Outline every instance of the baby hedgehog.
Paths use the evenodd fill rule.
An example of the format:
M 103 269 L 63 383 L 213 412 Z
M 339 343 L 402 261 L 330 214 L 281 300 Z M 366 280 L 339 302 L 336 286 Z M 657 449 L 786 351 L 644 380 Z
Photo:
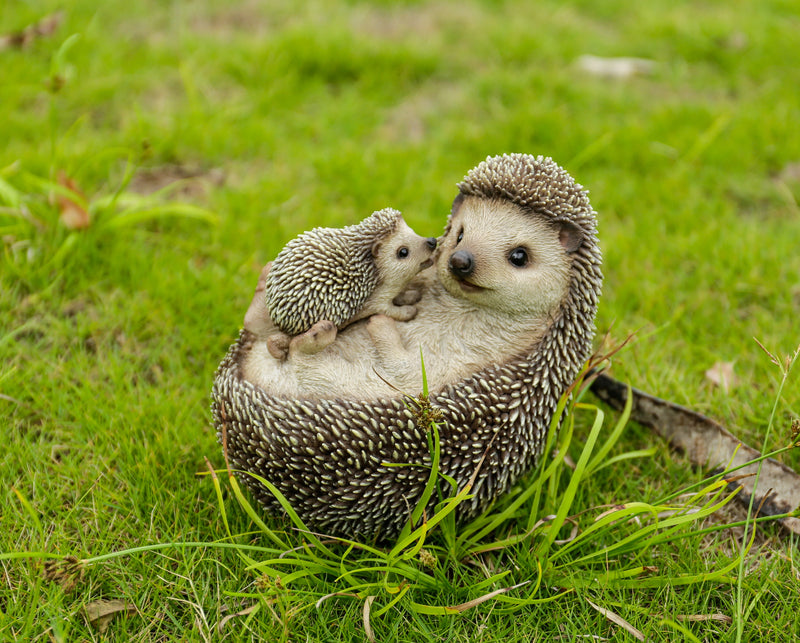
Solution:
M 329 320 L 339 328 L 374 314 L 381 313 L 401 321 L 408 321 L 417 313 L 414 305 L 397 306 L 393 302 L 419 271 L 432 265 L 432 254 L 436 247 L 436 239 L 420 237 L 405 223 L 400 212 L 390 207 L 376 212 L 358 224 L 339 229 L 331 228 L 316 228 L 299 236 L 288 243 L 275 258 L 267 279 L 265 292 L 267 308 L 274 323 L 283 332 L 293 336 L 304 333 L 320 320 Z

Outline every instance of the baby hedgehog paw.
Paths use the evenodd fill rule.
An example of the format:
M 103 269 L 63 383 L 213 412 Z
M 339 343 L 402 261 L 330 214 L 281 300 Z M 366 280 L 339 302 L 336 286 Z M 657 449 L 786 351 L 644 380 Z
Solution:
M 417 307 L 413 305 L 404 305 L 400 306 L 393 306 L 390 310 L 386 311 L 386 314 L 393 319 L 399 321 L 408 321 L 414 318 L 417 314 Z
M 267 347 L 268 351 L 272 357 L 279 361 L 284 361 L 288 356 L 291 337 L 284 333 L 278 332 L 271 335 L 267 338 Z
M 397 306 L 404 306 L 417 303 L 422 298 L 422 290 L 418 288 L 412 287 L 406 289 L 395 297 L 392 303 Z
M 290 354 L 295 353 L 300 353 L 308 355 L 312 355 L 318 353 L 328 346 L 333 343 L 337 335 L 337 327 L 331 320 L 321 320 L 313 325 L 308 331 L 299 335 L 292 339 L 289 349 Z

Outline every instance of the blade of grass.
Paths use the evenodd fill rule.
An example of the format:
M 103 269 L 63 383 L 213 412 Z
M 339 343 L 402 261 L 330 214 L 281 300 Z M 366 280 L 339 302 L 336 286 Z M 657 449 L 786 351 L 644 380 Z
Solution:
M 241 471 L 233 471 L 236 473 L 249 476 L 256 480 L 270 491 L 287 514 L 296 527 L 303 533 L 327 556 L 335 558 L 335 554 L 325 546 L 313 532 L 307 528 L 305 524 L 282 493 L 270 482 L 263 477 L 253 472 Z
M 264 534 L 279 547 L 285 550 L 290 548 L 287 544 L 276 535 L 274 531 L 267 526 L 244 496 L 234 475 L 229 475 L 228 481 L 240 506 L 260 530 Z
M 182 218 L 202 221 L 214 225 L 218 224 L 218 218 L 216 214 L 202 208 L 186 204 L 174 203 L 158 205 L 114 215 L 110 218 L 99 220 L 96 226 L 99 229 L 117 229 L 155 220 L 167 218 Z
M 748 508 L 747 521 L 745 525 L 739 564 L 739 571 L 736 592 L 736 643 L 741 643 L 744 630 L 744 591 L 743 587 L 744 569 L 745 545 L 753 516 L 753 508 L 763 463 L 763 458 L 759 461 Z M 778 407 L 782 397 L 783 391 L 791 371 L 800 353 L 800 344 L 791 358 L 787 358 L 784 365 L 779 365 L 782 371 L 782 377 L 773 403 L 763 441 L 765 445 L 769 443 Z M 749 548 L 752 544 L 755 534 L 755 527 L 752 525 L 752 536 Z M 767 497 L 763 497 L 762 504 Z
M 630 385 L 628 385 L 627 394 L 624 408 L 622 413 L 618 419 L 610 435 L 603 441 L 601 446 L 597 451 L 587 466 L 587 474 L 590 474 L 598 469 L 607 459 L 607 455 L 619 439 L 630 418 L 633 398 Z
M 11 489 L 16 496 L 20 504 L 31 519 L 42 545 L 45 543 L 45 533 L 41 522 L 35 510 L 27 499 L 16 487 L 12 486 Z
M 594 410 L 596 415 L 588 436 L 567 488 L 560 499 L 556 517 L 549 525 L 542 543 L 540 543 L 537 549 L 539 557 L 547 558 L 546 553 L 549 552 L 555 539 L 569 512 L 598 437 L 603 424 L 604 412 L 598 407 L 590 405 L 580 404 L 575 407 Z
M 403 528 L 395 546 L 389 556 L 395 556 L 409 545 L 411 529 L 418 523 L 434 491 L 439 471 L 439 465 L 441 452 L 439 431 L 437 424 L 432 422 L 429 433 L 429 439 L 431 462 L 430 472 L 421 496 L 412 511 L 410 519 Z M 424 530 L 416 530 L 420 535 L 424 535 Z

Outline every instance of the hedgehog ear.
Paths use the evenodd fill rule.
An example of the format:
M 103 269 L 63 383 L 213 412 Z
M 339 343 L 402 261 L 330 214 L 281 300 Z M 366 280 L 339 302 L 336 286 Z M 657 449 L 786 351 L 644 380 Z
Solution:
M 578 226 L 571 222 L 564 220 L 558 221 L 559 236 L 559 240 L 562 246 L 567 253 L 574 253 L 582 245 L 584 238 L 584 233 Z
M 371 247 L 371 252 L 373 257 L 377 257 L 380 251 L 381 245 L 381 241 L 379 240 L 375 240 L 377 241 L 374 241 Z

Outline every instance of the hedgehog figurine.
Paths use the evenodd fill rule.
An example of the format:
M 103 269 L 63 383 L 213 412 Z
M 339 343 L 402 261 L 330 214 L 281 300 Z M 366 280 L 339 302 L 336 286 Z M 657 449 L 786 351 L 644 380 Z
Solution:
M 307 331 L 317 322 L 329 319 L 339 330 L 360 319 L 379 313 L 406 322 L 416 314 L 416 307 L 409 304 L 396 306 L 393 301 L 420 271 L 432 265 L 432 254 L 436 247 L 436 239 L 420 237 L 406 224 L 400 212 L 389 207 L 375 212 L 358 224 L 341 228 L 315 228 L 288 242 L 274 260 L 266 282 L 265 301 L 273 323 L 287 336 L 296 336 Z M 269 341 L 270 351 L 275 357 L 284 356 L 289 337 L 273 335 Z
M 458 521 L 472 520 L 540 460 L 557 404 L 591 353 L 598 299 L 602 283 L 601 257 L 596 234 L 596 215 L 583 188 L 550 158 L 512 154 L 488 158 L 468 173 L 461 184 L 435 257 L 436 275 L 426 283 L 415 319 L 398 325 L 380 314 L 342 331 L 331 350 L 303 363 L 301 354 L 281 363 L 269 357 L 251 312 L 263 306 L 263 296 L 254 298 L 242 331 L 217 370 L 211 396 L 214 423 L 229 464 L 269 512 L 283 511 L 268 489 L 248 472 L 268 480 L 285 496 L 308 528 L 325 533 L 385 539 L 398 534 L 425 488 L 431 464 L 427 432 L 399 392 L 376 393 L 369 386 L 378 346 L 401 359 L 422 352 L 431 385 L 429 403 L 440 415 L 440 472 L 456 481 L 460 489 L 472 479 L 471 497 L 457 507 Z M 351 363 L 361 361 L 360 368 L 340 377 L 349 395 L 316 394 L 313 390 L 272 389 L 269 382 L 318 364 L 334 377 Z M 430 515 L 439 499 L 433 497 L 425 511 Z M 259 379 L 259 371 L 275 377 Z

